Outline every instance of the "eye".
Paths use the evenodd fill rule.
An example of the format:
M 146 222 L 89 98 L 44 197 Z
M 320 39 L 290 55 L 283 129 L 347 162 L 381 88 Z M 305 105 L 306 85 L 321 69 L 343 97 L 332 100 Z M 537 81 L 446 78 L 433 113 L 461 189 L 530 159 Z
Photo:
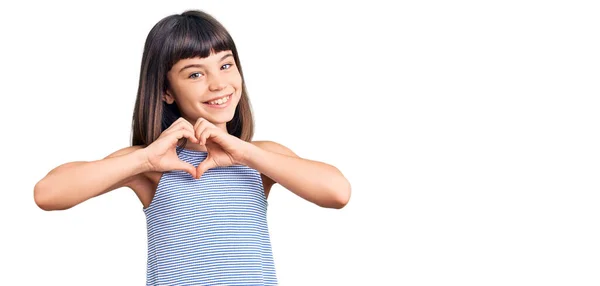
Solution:
M 188 77 L 194 79 L 200 77 L 200 75 L 202 75 L 201 73 L 197 72 L 193 73 Z M 198 75 L 199 76 L 194 76 L 194 75 Z
M 222 66 L 222 70 L 224 66 L 225 68 L 226 66 L 228 67 L 224 69 L 228 69 L 233 65 L 231 64 L 226 64 Z

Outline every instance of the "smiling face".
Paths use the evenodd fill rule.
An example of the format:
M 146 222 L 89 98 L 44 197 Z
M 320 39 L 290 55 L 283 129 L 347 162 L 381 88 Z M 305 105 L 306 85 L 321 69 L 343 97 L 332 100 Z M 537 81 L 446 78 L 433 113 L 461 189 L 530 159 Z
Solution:
M 242 79 L 231 50 L 216 53 L 212 53 L 206 58 L 198 58 L 183 59 L 174 64 L 167 74 L 167 78 L 169 87 L 164 95 L 163 100 L 170 104 L 176 103 L 181 115 L 193 125 L 199 117 L 204 118 L 217 126 L 226 130 L 226 123 L 232 119 L 242 93 Z

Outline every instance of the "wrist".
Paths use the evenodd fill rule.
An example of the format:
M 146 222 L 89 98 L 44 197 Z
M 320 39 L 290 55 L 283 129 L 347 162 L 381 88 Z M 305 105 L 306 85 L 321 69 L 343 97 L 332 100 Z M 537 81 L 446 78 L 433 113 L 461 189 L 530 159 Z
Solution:
M 136 173 L 143 173 L 154 170 L 148 159 L 147 150 L 144 148 L 142 148 L 130 153 L 132 157 L 135 162 L 136 167 L 137 165 Z

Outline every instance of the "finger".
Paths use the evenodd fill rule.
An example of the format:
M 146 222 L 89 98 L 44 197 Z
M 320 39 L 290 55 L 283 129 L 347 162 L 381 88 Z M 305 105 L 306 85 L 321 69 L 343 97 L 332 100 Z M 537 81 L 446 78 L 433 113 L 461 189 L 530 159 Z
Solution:
M 166 129 L 162 132 L 171 132 L 184 128 L 191 130 L 193 130 L 193 127 L 191 123 L 186 120 L 182 117 L 181 117 L 175 121 Z
M 226 134 L 221 130 L 215 127 L 211 128 L 207 128 L 201 135 L 199 139 L 199 140 L 203 140 L 204 144 L 207 144 L 214 143 L 222 147 L 225 147 L 227 143 L 225 142 Z M 207 139 L 211 139 L 210 143 Z
M 181 129 L 173 133 L 175 137 L 175 143 L 184 137 L 189 139 L 196 143 L 198 142 L 198 139 L 197 139 L 192 131 L 185 129 Z
M 195 128 L 193 129 L 196 129 L 200 123 L 205 122 L 203 121 L 207 121 L 207 120 L 201 117 L 199 117 L 196 121 L 193 127 Z
M 191 123 L 186 129 L 186 131 L 188 131 L 190 135 L 190 137 L 188 137 L 193 143 L 198 144 L 199 142 L 199 141 L 195 135 L 195 133 L 193 129 L 192 128 Z
M 215 128 L 207 128 L 202 131 L 202 132 L 198 137 L 200 144 L 201 144 L 205 145 L 207 140 L 212 137 L 216 137 L 217 132 L 215 132 Z
M 194 134 L 194 128 L 193 126 L 189 121 L 185 120 L 179 124 L 182 124 L 184 128 L 188 130 Z
M 187 130 L 193 133 L 194 135 L 194 130 L 192 125 L 186 120 L 181 118 L 177 120 L 180 121 L 175 125 L 173 125 L 169 128 L 173 128 L 172 129 L 168 131 L 166 130 L 163 132 L 167 135 L 172 134 L 170 133 L 176 132 L 183 129 Z M 195 136 L 192 138 L 190 138 L 193 143 L 198 143 Z
M 194 131 L 190 123 L 188 122 L 187 121 L 185 122 L 180 122 L 180 126 L 179 124 L 178 128 L 170 132 L 178 132 L 184 130 L 186 131 L 186 134 L 192 134 L 192 136 L 185 136 L 185 137 L 190 139 L 193 143 L 199 143 L 195 135 L 194 137 Z M 180 138 L 182 137 L 178 137 L 178 139 Z
M 199 117 L 196 121 L 193 127 L 195 134 L 197 135 L 199 134 L 198 130 L 199 132 L 199 127 L 201 123 L 205 121 L 205 119 L 201 117 Z
M 182 121 L 184 121 L 186 120 L 182 117 L 180 117 L 172 123 L 171 124 L 168 128 L 164 130 L 164 131 L 177 129 Z
M 208 124 L 208 126 L 216 127 L 213 123 L 209 121 L 204 118 L 200 117 L 193 126 L 195 130 L 196 128 L 202 124 Z
M 205 120 L 204 121 L 200 121 L 195 128 L 195 134 L 198 139 L 200 144 L 204 145 L 206 142 L 201 140 L 200 134 L 201 135 L 206 130 L 211 127 L 209 122 Z
M 212 168 L 217 167 L 216 163 L 210 157 L 210 155 L 206 157 L 206 159 L 201 162 L 196 169 L 196 179 L 198 179 L 208 170 Z

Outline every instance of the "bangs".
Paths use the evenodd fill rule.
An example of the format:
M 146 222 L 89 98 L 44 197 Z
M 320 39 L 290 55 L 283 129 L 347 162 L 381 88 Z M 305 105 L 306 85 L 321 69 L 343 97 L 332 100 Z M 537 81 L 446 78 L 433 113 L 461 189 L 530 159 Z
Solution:
M 248 142 L 252 139 L 254 127 L 252 113 L 244 81 L 244 77 L 234 42 L 231 36 L 221 23 L 209 14 L 199 10 L 188 10 L 181 14 L 170 15 L 162 19 L 153 26 L 148 35 L 144 44 L 138 89 L 133 118 L 132 135 L 132 146 L 140 145 L 147 146 L 159 138 L 162 132 L 182 116 L 177 104 L 168 104 L 162 99 L 169 87 L 169 82 L 167 76 L 172 67 L 180 60 L 194 58 L 207 58 L 213 53 L 231 51 L 242 80 L 241 96 L 233 117 L 226 125 L 229 134 Z
M 195 58 L 195 57 L 206 58 L 212 53 L 217 53 L 223 51 L 230 50 L 235 53 L 235 45 L 231 37 L 224 27 L 201 18 L 184 16 L 182 20 L 175 25 L 167 37 L 163 48 L 166 52 L 167 60 L 163 62 L 168 64 L 165 70 L 170 70 L 172 66 L 182 59 Z

